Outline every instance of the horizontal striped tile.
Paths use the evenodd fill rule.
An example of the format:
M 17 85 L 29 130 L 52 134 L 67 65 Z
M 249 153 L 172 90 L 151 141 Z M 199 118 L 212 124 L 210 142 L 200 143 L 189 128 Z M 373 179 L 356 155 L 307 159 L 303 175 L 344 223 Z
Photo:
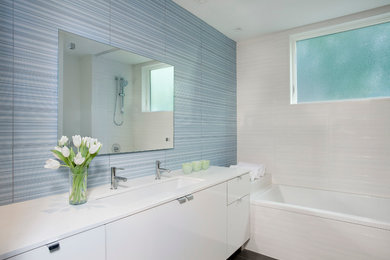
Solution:
M 180 64 L 175 66 L 175 97 L 186 98 L 196 99 L 200 100 L 201 98 L 200 88 L 202 84 L 202 76 L 200 66 L 196 64 L 187 62 L 187 66 Z
M 12 84 L 13 78 L 13 4 L 11 0 L 0 1 L 0 83 Z
M 66 192 L 68 188 L 68 170 L 64 168 L 60 170 L 52 170 L 43 168 L 46 160 L 50 158 L 54 158 L 49 150 L 54 148 L 55 143 L 51 146 L 47 145 L 32 145 L 14 146 L 14 198 L 15 202 L 56 193 Z
M 12 188 L 13 190 L 12 184 L 13 186 L 12 177 L 12 168 L 11 171 L 0 171 L 0 205 L 4 205 L 12 202 L 12 197 L 13 199 L 12 192 Z
M 202 40 L 206 43 L 208 43 L 204 46 L 208 46 L 212 45 L 212 42 L 220 44 L 222 46 L 226 46 L 232 49 L 236 49 L 236 42 L 223 34 L 213 27 L 210 26 L 205 22 L 201 20 L 201 27 L 203 36 Z M 211 42 L 206 42 L 209 41 Z
M 201 140 L 203 139 L 199 136 L 200 137 L 185 137 L 181 138 L 175 137 L 175 148 L 172 150 L 166 150 L 166 164 L 169 169 L 180 169 L 182 163 L 200 160 L 202 157 L 202 145 Z
M 167 0 L 166 3 L 166 11 L 168 16 L 170 16 L 174 17 L 181 22 L 186 21 L 191 24 L 186 25 L 191 28 L 194 26 L 200 28 L 202 27 L 203 21 L 193 14 L 187 10 L 178 5 L 174 2 L 171 0 Z
M 163 61 L 165 52 L 164 47 L 164 34 L 163 29 L 165 24 L 164 13 L 164 6 L 163 1 L 136 1 L 132 2 L 126 1 L 111 1 L 111 44 L 113 45 L 154 59 Z
M 109 183 L 111 178 L 110 173 L 111 175 L 110 168 L 110 156 L 108 155 L 100 155 L 96 157 L 95 157 L 93 161 L 92 161 L 88 170 L 88 187 L 94 187 L 105 183 Z
M 90 1 L 81 1 L 73 0 L 61 1 L 57 0 L 45 1 L 47 0 L 25 1 L 21 0 L 19 1 L 15 1 L 15 17 L 24 20 L 23 26 L 25 27 L 40 28 L 43 34 L 48 30 L 56 30 L 61 29 L 93 39 L 101 42 L 108 43 L 109 41 L 109 25 L 110 9 L 109 2 L 104 0 Z M 55 40 L 49 38 L 47 40 Z
M 164 166 L 173 169 L 179 169 L 183 162 L 209 158 L 214 165 L 228 165 L 236 161 L 236 114 L 235 102 L 236 88 L 235 65 L 235 42 L 225 36 L 170 0 L 142 1 L 125 0 L 121 1 L 98 0 L 94 1 L 61 0 L 9 1 L 5 0 L 0 3 L 0 19 L 1 23 L 0 38 L 0 134 L 0 166 L 4 166 L 0 173 L 1 186 L 0 205 L 67 191 L 68 187 L 68 169 L 54 171 L 43 168 L 44 161 L 53 156 L 49 152 L 57 143 L 58 30 L 64 30 L 146 56 L 175 66 L 175 130 L 174 149 L 145 152 L 98 156 L 92 163 L 89 170 L 88 186 L 91 187 L 109 182 L 110 166 L 127 168 L 121 175 L 131 178 L 154 174 L 155 160 L 161 160 Z M 14 183 L 12 183 L 12 159 L 14 164 Z M 10 187 L 14 187 L 14 196 L 12 199 L 12 191 Z
M 12 84 L 13 80 L 13 5 L 12 1 L 5 0 L 0 2 L 0 205 L 12 203 L 13 195 L 13 188 L 12 147 L 12 134 L 13 96 L 13 88 Z

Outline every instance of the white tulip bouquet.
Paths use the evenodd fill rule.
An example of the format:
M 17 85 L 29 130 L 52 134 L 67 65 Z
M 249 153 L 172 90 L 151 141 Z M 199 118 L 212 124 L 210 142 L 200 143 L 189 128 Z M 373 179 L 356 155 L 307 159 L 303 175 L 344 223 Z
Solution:
M 54 150 L 51 151 L 57 160 L 51 159 L 47 160 L 44 168 L 53 169 L 57 169 L 62 166 L 70 168 L 70 188 L 69 203 L 74 205 L 86 203 L 87 199 L 87 170 L 92 160 L 99 152 L 102 146 L 102 144 L 96 139 L 89 137 L 81 137 L 80 135 L 72 136 L 73 145 L 77 153 L 77 155 L 71 146 L 67 147 L 68 139 L 66 136 L 62 136 Z M 61 164 L 58 160 L 61 160 L 65 164 Z

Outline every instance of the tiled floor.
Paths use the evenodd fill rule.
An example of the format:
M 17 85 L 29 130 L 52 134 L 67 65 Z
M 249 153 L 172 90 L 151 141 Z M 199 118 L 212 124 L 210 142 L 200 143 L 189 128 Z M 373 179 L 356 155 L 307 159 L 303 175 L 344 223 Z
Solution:
M 253 252 L 248 250 L 244 250 L 242 251 L 238 250 L 230 257 L 226 260 L 276 260 L 276 259 L 266 256 Z

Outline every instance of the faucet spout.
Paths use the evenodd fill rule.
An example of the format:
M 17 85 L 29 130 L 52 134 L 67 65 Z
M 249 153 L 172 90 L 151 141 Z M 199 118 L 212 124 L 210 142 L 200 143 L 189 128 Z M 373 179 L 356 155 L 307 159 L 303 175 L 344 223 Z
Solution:
M 118 182 L 121 181 L 126 182 L 127 180 L 127 178 L 118 176 L 116 176 L 116 170 L 124 170 L 123 168 L 111 167 L 111 189 L 117 189 L 118 185 Z
M 161 162 L 158 159 L 156 162 L 156 175 L 155 179 L 158 180 L 162 179 L 161 178 L 161 172 L 165 172 L 164 171 L 169 173 L 170 171 L 169 169 L 163 168 L 160 167 Z

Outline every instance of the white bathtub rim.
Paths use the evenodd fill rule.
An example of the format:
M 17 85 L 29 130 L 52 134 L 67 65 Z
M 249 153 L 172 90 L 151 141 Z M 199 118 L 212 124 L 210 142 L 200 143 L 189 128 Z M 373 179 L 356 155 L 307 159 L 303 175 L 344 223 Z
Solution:
M 286 203 L 265 200 L 258 197 L 272 189 L 272 185 L 266 189 L 258 192 L 251 195 L 250 203 L 255 206 L 259 206 L 281 210 L 300 214 L 307 215 L 349 223 L 352 224 L 356 224 L 369 227 L 381 229 L 385 230 L 390 231 L 390 223 L 369 218 L 353 215 L 331 211 L 302 206 Z

